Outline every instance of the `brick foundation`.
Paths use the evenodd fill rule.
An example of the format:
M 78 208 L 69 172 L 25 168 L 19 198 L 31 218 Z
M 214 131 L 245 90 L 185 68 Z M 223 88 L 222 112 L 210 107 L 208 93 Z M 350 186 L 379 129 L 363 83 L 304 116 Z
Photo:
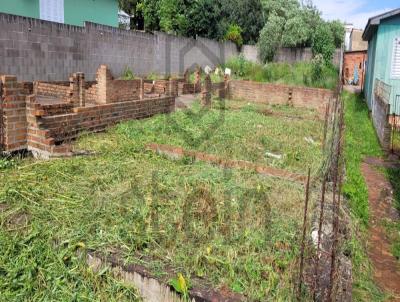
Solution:
M 277 84 L 263 83 L 248 81 L 239 81 L 233 80 L 228 82 L 228 88 L 227 97 L 233 99 L 242 99 L 250 102 L 282 105 L 288 105 L 296 107 L 303 107 L 316 110 L 319 114 L 324 115 L 325 113 L 325 109 L 330 99 L 334 98 L 332 90 L 303 87 L 282 85 Z
M 108 127 L 125 120 L 146 118 L 158 114 L 169 113 L 175 110 L 175 97 L 171 96 L 137 99 L 131 100 L 132 96 L 131 92 L 140 93 L 140 80 L 130 81 L 114 80 L 106 84 L 109 91 L 104 91 L 113 101 L 109 102 L 107 98 L 104 104 L 92 104 L 86 107 L 85 100 L 87 90 L 93 91 L 90 95 L 91 100 L 99 101 L 94 96 L 93 89 L 98 90 L 98 84 L 91 83 L 88 87 L 84 81 L 83 74 L 73 74 L 73 84 L 69 85 L 70 96 L 67 100 L 60 96 L 66 96 L 67 83 L 61 83 L 50 85 L 36 86 L 36 92 L 40 91 L 43 95 L 30 94 L 29 85 L 18 83 L 15 76 L 1 76 L 0 113 L 1 123 L 0 132 L 1 152 L 10 152 L 24 150 L 29 150 L 42 157 L 66 155 L 71 152 L 68 142 L 77 138 L 82 131 L 91 132 L 103 131 Z M 42 97 L 47 93 L 56 99 L 47 99 L 43 102 Z M 139 83 L 137 86 L 125 88 L 133 83 Z
M 306 176 L 271 167 L 259 165 L 247 161 L 239 160 L 225 160 L 217 156 L 201 152 L 192 151 L 184 150 L 183 148 L 171 146 L 152 143 L 147 145 L 147 148 L 160 154 L 166 155 L 174 159 L 180 159 L 184 157 L 191 157 L 196 160 L 205 162 L 217 165 L 224 168 L 236 168 L 241 169 L 252 170 L 260 174 L 279 178 L 291 181 L 303 183 L 307 180 Z

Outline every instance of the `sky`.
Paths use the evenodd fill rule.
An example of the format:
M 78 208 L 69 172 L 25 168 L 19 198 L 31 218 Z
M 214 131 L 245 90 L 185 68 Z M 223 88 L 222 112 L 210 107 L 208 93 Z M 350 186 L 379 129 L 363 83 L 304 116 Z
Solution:
M 357 28 L 364 29 L 369 18 L 393 9 L 400 8 L 400 0 L 327 0 L 314 0 L 313 2 L 322 13 L 323 18 L 329 20 L 338 19 L 353 24 Z

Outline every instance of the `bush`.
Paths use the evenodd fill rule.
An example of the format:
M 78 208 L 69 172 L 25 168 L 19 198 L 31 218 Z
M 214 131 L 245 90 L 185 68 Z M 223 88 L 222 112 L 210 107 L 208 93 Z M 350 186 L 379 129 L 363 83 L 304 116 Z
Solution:
M 323 75 L 324 59 L 322 55 L 320 54 L 319 54 L 315 56 L 312 61 L 312 66 L 311 77 L 312 81 L 316 82 L 322 79 L 323 79 Z
M 281 45 L 281 34 L 283 27 L 283 22 L 282 18 L 278 17 L 279 16 L 272 15 L 269 19 L 264 28 L 261 30 L 258 45 L 261 60 L 264 62 L 272 61 L 275 55 L 276 51 Z
M 131 80 L 135 79 L 135 77 L 133 71 L 128 67 L 126 67 L 121 78 L 121 79 L 126 80 Z
M 238 46 L 236 47 L 241 47 L 243 44 L 242 32 L 242 28 L 239 26 L 234 24 L 229 26 L 225 35 L 225 40 L 230 41 L 236 44 Z

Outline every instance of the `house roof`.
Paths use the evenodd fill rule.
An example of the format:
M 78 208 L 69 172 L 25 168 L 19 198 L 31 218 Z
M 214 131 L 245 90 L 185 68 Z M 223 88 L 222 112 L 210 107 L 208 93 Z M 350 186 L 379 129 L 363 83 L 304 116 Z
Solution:
M 378 26 L 380 25 L 381 21 L 394 16 L 399 15 L 400 15 L 400 8 L 372 17 L 369 19 L 367 25 L 365 29 L 362 37 L 364 41 L 369 41 L 373 35 L 376 31 Z

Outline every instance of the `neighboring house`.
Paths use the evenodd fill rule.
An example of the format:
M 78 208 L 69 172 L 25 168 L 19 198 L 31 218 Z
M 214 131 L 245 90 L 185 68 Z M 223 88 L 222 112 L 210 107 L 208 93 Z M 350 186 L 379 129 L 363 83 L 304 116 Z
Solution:
M 350 51 L 350 40 L 351 32 L 354 27 L 353 24 L 349 23 L 346 23 L 345 26 L 345 42 L 344 40 L 345 47 L 345 51 Z
M 364 41 L 368 41 L 368 56 L 366 77 L 365 86 L 365 96 L 370 110 L 374 101 L 374 89 L 376 80 L 380 80 L 392 87 L 390 100 L 392 112 L 396 112 L 396 114 L 400 114 L 400 8 L 392 11 L 370 18 L 363 34 Z
M 368 48 L 368 43 L 367 41 L 363 41 L 362 34 L 363 36 L 363 30 L 355 29 L 354 28 L 351 30 L 350 37 L 350 42 L 349 51 L 366 51 Z
M 17 15 L 34 18 L 73 25 L 83 26 L 85 21 L 88 21 L 100 24 L 118 27 L 118 0 L 0 0 L 0 13 L 4 13 Z
M 363 89 L 364 85 L 364 82 L 366 70 L 367 54 L 367 50 L 360 50 L 358 51 L 346 51 L 344 54 L 343 76 L 344 84 L 354 85 L 358 86 Z
M 118 14 L 119 24 L 119 28 L 123 29 L 130 30 L 130 28 L 131 16 L 125 12 L 121 10 L 119 10 Z

